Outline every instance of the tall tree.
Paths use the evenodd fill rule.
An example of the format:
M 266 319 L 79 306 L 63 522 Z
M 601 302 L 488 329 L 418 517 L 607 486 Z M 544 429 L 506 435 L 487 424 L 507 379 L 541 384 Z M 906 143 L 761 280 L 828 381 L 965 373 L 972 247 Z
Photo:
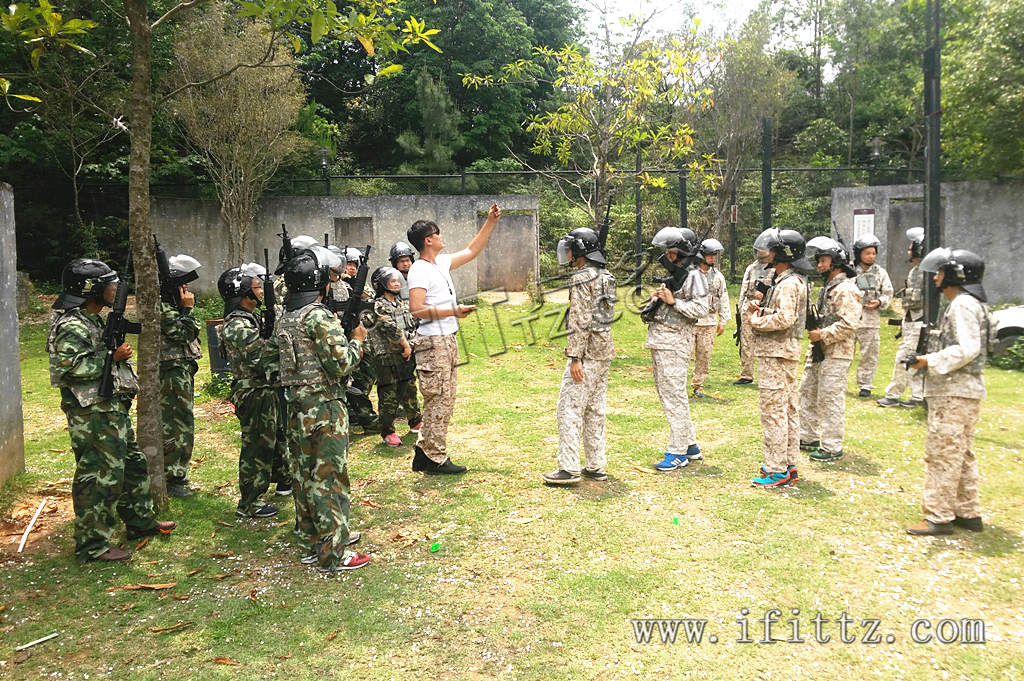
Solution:
M 305 92 L 295 68 L 291 50 L 274 49 L 274 55 L 259 68 L 243 67 L 222 78 L 215 78 L 237 64 L 261 63 L 265 49 L 262 36 L 265 28 L 254 20 L 233 18 L 223 5 L 215 5 L 185 24 L 175 41 L 176 71 L 168 86 L 173 89 L 184 83 L 213 81 L 183 90 L 171 103 L 172 113 L 181 126 L 189 146 L 199 157 L 214 183 L 220 203 L 220 217 L 227 234 L 229 264 L 247 256 L 247 243 L 262 192 L 282 162 L 302 147 L 302 139 L 292 128 L 305 101 Z
M 420 131 L 408 130 L 395 140 L 409 158 L 398 170 L 403 173 L 443 173 L 452 171 L 455 167 L 453 156 L 463 143 L 459 130 L 460 115 L 454 108 L 450 95 L 443 83 L 436 82 L 426 70 L 422 70 L 417 76 L 417 96 L 421 118 Z

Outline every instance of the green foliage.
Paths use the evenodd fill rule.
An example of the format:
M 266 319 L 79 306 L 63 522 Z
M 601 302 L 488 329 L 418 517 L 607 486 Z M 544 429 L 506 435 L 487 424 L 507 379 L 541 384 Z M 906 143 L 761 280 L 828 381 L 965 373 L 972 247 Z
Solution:
M 1004 369 L 1024 372 L 1024 338 L 1018 340 L 1001 355 L 990 355 L 989 359 L 989 363 L 993 366 Z
M 399 172 L 406 174 L 435 174 L 451 172 L 455 167 L 453 156 L 464 143 L 459 131 L 461 116 L 454 108 L 451 98 L 443 83 L 436 82 L 427 69 L 422 69 L 417 77 L 417 97 L 421 119 L 418 131 L 408 130 L 399 135 L 396 142 L 409 159 L 399 167 Z
M 204 383 L 201 388 L 202 392 L 211 398 L 218 399 L 228 399 L 231 394 L 231 386 L 233 379 L 233 375 L 228 371 L 217 373 L 211 373 L 209 380 Z

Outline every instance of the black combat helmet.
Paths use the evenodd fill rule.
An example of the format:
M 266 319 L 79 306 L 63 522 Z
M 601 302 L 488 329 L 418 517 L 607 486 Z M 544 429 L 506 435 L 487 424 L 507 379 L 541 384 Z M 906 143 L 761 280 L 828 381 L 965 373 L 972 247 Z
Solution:
M 66 265 L 62 273 L 62 286 L 63 290 L 52 306 L 53 309 L 64 310 L 78 307 L 91 298 L 102 305 L 105 304 L 104 293 L 108 284 L 119 282 L 117 272 L 113 270 L 105 263 L 95 259 L 79 258 L 71 261 Z
M 911 245 L 911 259 L 921 259 L 923 256 L 924 240 L 924 229 L 921 227 L 915 227 L 906 230 L 906 236 Z
M 375 269 L 371 276 L 371 283 L 376 296 L 382 296 L 387 289 L 388 282 L 397 276 L 400 282 L 404 280 L 400 271 L 393 267 L 384 265 Z
M 717 239 L 709 238 L 701 242 L 698 248 L 698 259 L 706 264 L 709 264 L 704 256 L 709 255 L 717 255 L 724 252 L 724 246 Z
M 219 293 L 225 302 L 225 316 L 238 307 L 243 297 L 249 297 L 261 304 L 261 300 L 254 292 L 252 286 L 254 280 L 266 274 L 263 266 L 256 263 L 249 263 L 239 267 L 235 267 L 227 270 L 219 277 L 217 285 Z
M 868 248 L 875 248 L 877 252 L 881 244 L 878 238 L 873 234 L 865 234 L 855 240 L 853 246 L 854 264 L 860 264 L 861 260 L 861 253 Z
M 849 256 L 844 246 L 837 241 L 827 236 L 815 236 L 806 245 L 806 251 L 810 259 L 817 261 L 819 257 L 827 255 L 831 257 L 831 268 L 822 274 L 827 280 L 832 270 L 839 269 L 851 277 L 856 274 L 849 262 Z
M 560 265 L 569 264 L 579 257 L 583 257 L 595 263 L 602 265 L 606 265 L 606 259 L 601 249 L 598 235 L 592 228 L 578 228 L 571 231 L 559 241 L 555 251 Z
M 413 263 L 416 258 L 416 252 L 410 245 L 401 240 L 394 243 L 389 252 L 389 260 L 392 266 L 397 268 L 397 263 L 400 258 L 408 256 Z
M 982 302 L 987 302 L 987 295 L 982 284 L 985 266 L 980 256 L 968 250 L 962 249 L 952 249 L 941 247 L 928 253 L 922 260 L 920 266 L 922 271 L 933 273 L 941 271 L 944 273 L 942 284 L 937 288 L 941 290 L 949 286 L 958 286 Z
M 753 245 L 754 251 L 771 251 L 774 255 L 774 262 L 789 262 L 794 269 L 805 272 L 810 272 L 814 270 L 810 262 L 805 256 L 806 245 L 803 236 L 796 230 L 770 228 L 761 232 Z
M 288 311 L 296 310 L 316 301 L 318 297 L 324 293 L 326 287 L 330 282 L 330 269 L 326 262 L 321 264 L 313 250 L 305 250 L 294 254 L 284 267 L 284 279 L 288 291 L 285 297 L 284 304 Z

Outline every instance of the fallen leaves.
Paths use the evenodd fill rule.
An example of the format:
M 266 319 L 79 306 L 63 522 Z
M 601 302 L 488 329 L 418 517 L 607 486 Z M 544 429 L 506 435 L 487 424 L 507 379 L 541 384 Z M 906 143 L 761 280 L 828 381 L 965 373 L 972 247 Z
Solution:
M 218 657 L 213 660 L 214 664 L 218 664 L 236 666 L 240 666 L 240 663 L 233 660 L 227 657 Z
M 105 590 L 108 592 L 113 592 L 125 590 L 163 590 L 172 588 L 177 585 L 177 582 L 173 582 L 169 583 L 139 584 L 131 584 L 109 587 Z
M 185 574 L 188 576 L 193 576 L 200 572 L 203 568 L 197 568 L 195 569 L 190 571 Z
M 223 558 L 232 557 L 236 555 L 231 552 L 214 552 L 209 554 L 212 557 L 219 558 Z
M 148 544 L 150 540 L 150 537 L 146 537 L 140 541 L 135 547 L 135 551 L 139 551 L 140 550 Z
M 327 641 L 332 641 L 339 635 L 343 628 L 336 628 L 332 633 L 327 635 L 326 638 Z
M 234 527 L 234 523 L 230 523 L 223 521 L 219 520 L 215 522 L 222 526 L 231 528 Z
M 189 621 L 186 622 L 180 622 L 172 626 L 166 627 L 149 628 L 150 633 L 162 633 L 180 630 L 190 626 L 195 622 Z

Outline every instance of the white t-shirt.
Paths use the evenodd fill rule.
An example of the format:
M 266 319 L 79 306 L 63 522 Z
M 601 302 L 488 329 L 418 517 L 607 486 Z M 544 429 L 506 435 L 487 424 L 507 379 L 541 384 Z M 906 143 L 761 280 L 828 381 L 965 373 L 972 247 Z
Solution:
M 426 289 L 425 306 L 443 309 L 455 309 L 457 302 L 454 285 L 450 272 L 452 256 L 448 254 L 438 254 L 435 264 L 419 258 L 413 263 L 408 275 L 408 285 L 410 289 L 417 288 Z M 422 320 L 418 329 L 419 335 L 447 335 L 456 333 L 458 329 L 458 319 L 453 316 L 435 320 Z

